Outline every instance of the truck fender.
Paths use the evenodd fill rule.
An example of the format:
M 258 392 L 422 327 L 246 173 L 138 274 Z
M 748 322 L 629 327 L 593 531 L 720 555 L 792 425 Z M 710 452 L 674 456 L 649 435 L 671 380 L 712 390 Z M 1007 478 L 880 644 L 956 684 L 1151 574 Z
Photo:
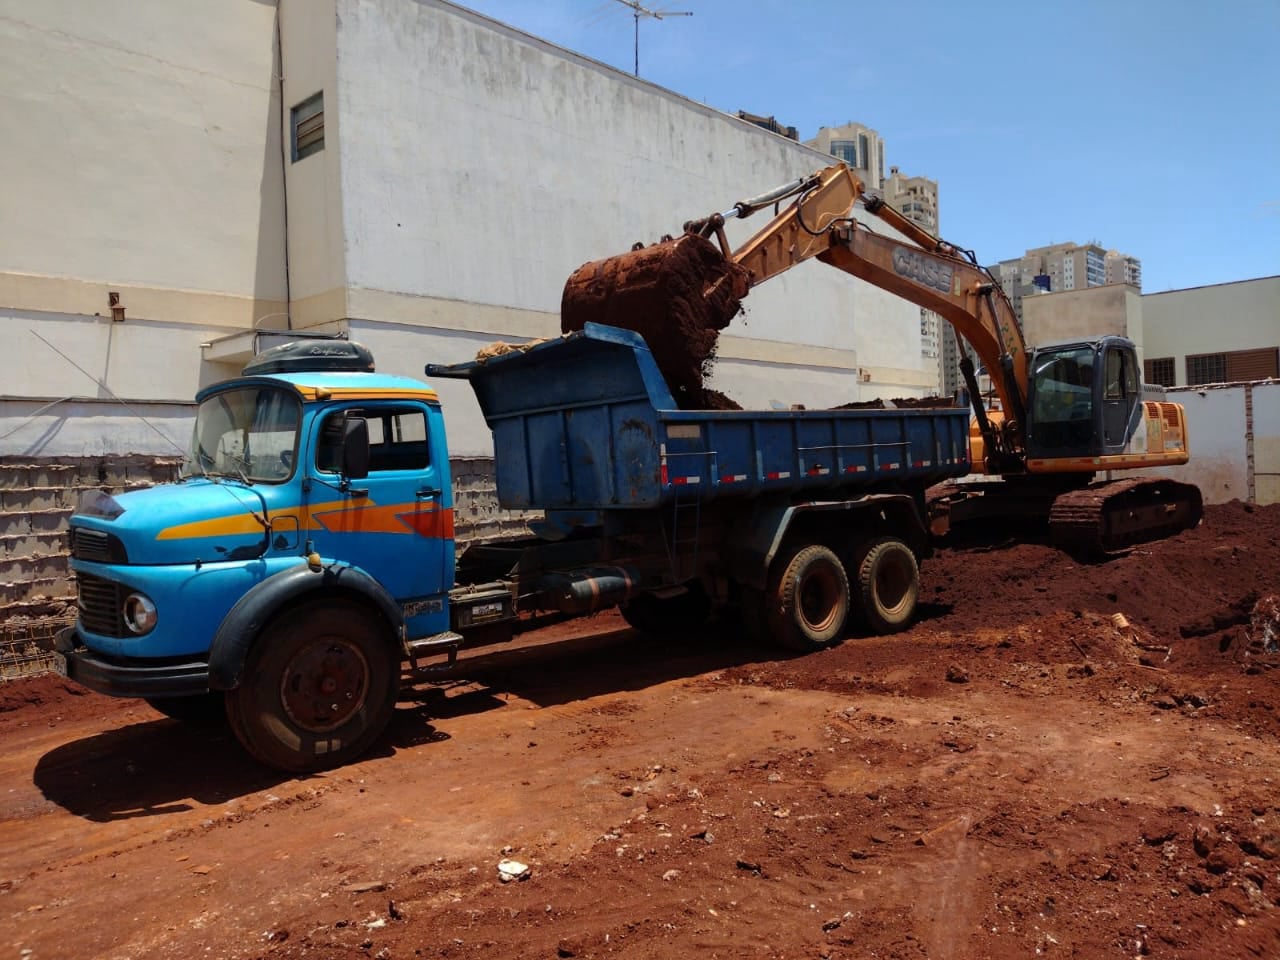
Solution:
M 872 494 L 855 500 L 819 501 L 795 504 L 784 503 L 759 506 L 748 522 L 737 526 L 727 545 L 726 558 L 730 576 L 739 583 L 758 589 L 765 589 L 771 564 L 781 549 L 793 524 L 799 517 L 816 513 L 845 513 L 853 523 L 855 513 L 873 510 L 884 513 L 894 533 L 921 555 L 928 552 L 928 534 L 914 499 L 907 494 Z M 834 528 L 840 523 L 839 517 L 831 516 L 828 524 Z
M 282 607 L 311 593 L 322 593 L 327 597 L 345 593 L 358 595 L 375 605 L 399 638 L 403 631 L 404 618 L 400 607 L 380 583 L 359 568 L 333 562 L 317 572 L 304 562 L 268 577 L 247 592 L 228 613 L 218 628 L 210 647 L 208 685 L 211 690 L 229 690 L 238 686 L 249 649 L 263 629 Z

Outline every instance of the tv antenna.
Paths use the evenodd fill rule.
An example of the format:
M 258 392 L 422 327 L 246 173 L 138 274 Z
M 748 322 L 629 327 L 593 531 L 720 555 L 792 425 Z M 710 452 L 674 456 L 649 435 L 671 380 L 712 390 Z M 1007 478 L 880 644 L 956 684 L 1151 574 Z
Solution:
M 693 16 L 693 11 L 678 11 L 655 9 L 650 9 L 644 6 L 637 0 L 614 0 L 632 11 L 634 23 L 634 74 L 638 79 L 639 71 L 639 23 L 642 16 L 649 17 L 659 20 L 672 16 Z

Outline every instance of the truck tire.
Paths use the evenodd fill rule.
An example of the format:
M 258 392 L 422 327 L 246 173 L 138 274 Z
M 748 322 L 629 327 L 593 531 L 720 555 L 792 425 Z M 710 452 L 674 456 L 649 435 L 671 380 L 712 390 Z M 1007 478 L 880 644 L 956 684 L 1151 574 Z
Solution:
M 371 614 L 349 603 L 327 602 L 292 611 L 268 627 L 249 652 L 241 684 L 226 694 L 227 714 L 234 732 L 248 752 L 266 765 L 289 772 L 309 772 L 342 765 L 361 755 L 381 735 L 391 718 L 398 692 L 400 659 L 390 639 Z
M 840 637 L 850 608 L 850 586 L 844 567 L 835 553 L 823 545 L 809 545 L 798 550 L 780 566 L 780 574 L 772 581 L 767 598 L 767 615 L 771 633 L 780 644 L 791 649 L 806 652 L 823 648 Z
M 619 606 L 619 611 L 625 621 L 632 627 L 642 633 L 661 635 L 700 628 L 706 621 L 711 613 L 711 602 L 702 588 L 695 584 L 685 593 L 665 598 L 650 594 L 641 595 Z
M 221 691 L 212 691 L 201 695 L 166 697 L 146 697 L 145 702 L 155 710 L 167 717 L 193 726 L 206 727 L 218 726 L 226 722 L 224 695 Z
M 915 613 L 920 588 L 918 567 L 914 554 L 906 544 L 895 538 L 881 538 L 870 542 L 859 552 L 854 569 L 855 589 L 858 601 L 858 618 L 875 634 L 886 635 L 902 631 L 909 626 Z

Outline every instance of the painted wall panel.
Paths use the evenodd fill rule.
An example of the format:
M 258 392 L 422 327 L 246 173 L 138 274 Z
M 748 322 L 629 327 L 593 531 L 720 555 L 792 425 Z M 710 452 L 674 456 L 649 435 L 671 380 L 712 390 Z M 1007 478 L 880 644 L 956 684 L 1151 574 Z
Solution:
M 1247 455 L 1244 425 L 1245 421 L 1244 392 L 1242 386 L 1205 391 L 1185 390 L 1168 391 L 1169 400 L 1182 404 L 1186 410 L 1191 458 L 1187 465 L 1154 471 L 1199 486 L 1206 503 L 1223 503 L 1234 499 L 1245 500 L 1248 494 Z

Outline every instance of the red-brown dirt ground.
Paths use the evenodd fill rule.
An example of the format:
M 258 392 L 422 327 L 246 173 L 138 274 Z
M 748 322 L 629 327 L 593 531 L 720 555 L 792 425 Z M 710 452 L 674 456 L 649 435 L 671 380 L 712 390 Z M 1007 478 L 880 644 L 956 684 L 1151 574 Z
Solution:
M 0 942 L 16 958 L 768 957 L 966 960 L 1042 957 L 1267 958 L 1280 957 L 1280 661 L 1269 599 L 1280 592 L 1280 507 L 1211 506 L 1199 528 L 1108 561 L 1083 565 L 1042 544 L 996 540 L 943 550 L 924 564 L 921 620 L 905 634 L 854 638 L 802 658 L 745 643 L 730 625 L 641 638 L 612 613 L 556 627 L 465 658 L 451 681 L 407 687 L 388 739 L 363 761 L 319 776 L 288 778 L 251 763 L 222 727 L 194 728 L 163 718 L 139 702 L 106 699 L 49 677 L 0 685 Z M 506 857 L 531 867 L 526 880 L 501 883 L 497 864 Z

